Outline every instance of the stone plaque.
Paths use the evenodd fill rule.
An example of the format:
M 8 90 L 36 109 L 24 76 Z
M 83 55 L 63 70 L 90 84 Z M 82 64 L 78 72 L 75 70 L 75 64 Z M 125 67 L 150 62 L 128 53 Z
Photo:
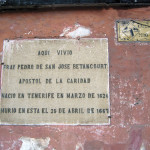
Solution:
M 110 123 L 109 117 L 110 113 L 109 102 L 109 74 L 108 51 L 108 40 L 104 38 L 102 39 L 82 39 L 78 40 L 74 39 L 46 39 L 24 40 L 16 40 L 4 41 L 3 60 L 1 78 L 2 79 L 1 86 L 0 124 L 32 125 L 60 124 L 83 125 L 102 125 Z
M 118 41 L 150 41 L 150 21 L 139 21 L 129 20 L 127 21 L 117 21 L 118 38 Z

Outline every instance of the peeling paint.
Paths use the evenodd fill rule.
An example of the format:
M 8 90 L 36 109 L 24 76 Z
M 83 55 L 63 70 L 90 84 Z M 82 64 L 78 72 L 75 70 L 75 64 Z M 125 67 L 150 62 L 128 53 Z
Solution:
M 75 150 L 84 150 L 84 148 L 82 144 L 81 143 L 77 143 L 76 148 Z
M 80 25 L 81 24 L 77 24 L 73 27 L 70 27 L 64 28 L 63 32 L 64 33 L 60 34 L 60 37 L 68 37 L 72 38 L 85 37 L 91 35 L 89 34 L 93 34 L 92 33 L 90 29 Z
M 31 32 L 33 31 L 28 31 L 30 32 L 24 33 L 25 34 L 29 35 L 34 33 Z
M 2 143 L 0 143 L 0 149 L 3 149 L 4 148 L 4 144 Z
M 26 137 L 22 137 L 19 139 L 23 142 L 21 147 L 20 150 L 43 150 L 48 147 L 50 140 L 50 138 L 48 137 L 44 139 L 38 139 Z
M 146 150 L 145 145 L 144 147 L 144 143 L 142 143 L 140 150 Z

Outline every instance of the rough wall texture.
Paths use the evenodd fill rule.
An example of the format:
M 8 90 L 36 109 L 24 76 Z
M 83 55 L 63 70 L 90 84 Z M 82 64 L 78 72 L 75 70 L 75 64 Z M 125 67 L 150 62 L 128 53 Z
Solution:
M 109 45 L 110 77 L 110 86 L 111 118 L 111 126 L 0 126 L 0 150 L 59 150 L 150 150 L 150 108 L 149 110 L 150 102 L 149 98 L 150 96 L 150 58 L 149 42 L 123 42 L 121 43 L 117 42 L 115 22 L 121 19 L 150 20 L 150 7 L 144 7 L 142 8 L 134 8 L 130 9 L 116 8 L 90 8 L 49 10 L 45 10 L 2 12 L 0 14 L 0 49 L 3 50 L 3 39 L 10 39 L 45 38 L 70 38 L 74 35 L 77 39 L 82 33 L 81 37 L 100 38 L 108 38 Z M 82 28 L 80 33 L 76 33 L 78 28 Z M 69 33 L 75 31 L 76 34 L 72 34 Z M 83 35 L 83 29 L 85 33 Z

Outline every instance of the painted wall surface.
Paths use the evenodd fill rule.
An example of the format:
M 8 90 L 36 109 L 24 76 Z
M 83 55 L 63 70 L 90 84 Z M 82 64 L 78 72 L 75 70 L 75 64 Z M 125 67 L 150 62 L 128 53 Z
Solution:
M 128 9 L 122 8 L 100 8 L 76 8 L 48 10 L 13 11 L 9 12 L 0 12 L 0 50 L 3 51 L 3 40 L 8 39 L 22 39 L 45 38 L 77 38 L 81 37 L 98 38 L 108 38 L 109 48 L 110 74 L 110 91 L 111 113 L 111 125 L 107 126 L 26 126 L 0 126 L 0 150 L 78 150 L 150 150 L 150 97 L 150 42 L 117 42 L 116 25 L 117 20 L 131 19 L 138 20 L 150 20 L 150 7 L 132 8 Z

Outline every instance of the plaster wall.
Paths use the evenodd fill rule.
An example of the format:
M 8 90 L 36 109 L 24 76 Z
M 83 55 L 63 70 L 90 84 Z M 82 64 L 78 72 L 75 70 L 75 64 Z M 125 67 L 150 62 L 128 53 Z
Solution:
M 117 42 L 116 25 L 116 21 L 129 19 L 138 20 L 150 20 L 150 7 L 132 8 L 113 8 L 109 7 L 105 8 L 101 7 L 96 8 L 92 7 L 93 8 L 73 8 L 51 9 L 12 11 L 0 12 L 0 50 L 2 55 L 3 47 L 3 40 L 8 39 L 23 39 L 46 38 L 86 38 L 84 37 L 93 38 L 108 38 L 109 50 L 110 74 L 110 86 L 111 120 L 111 125 L 107 126 L 47 126 L 0 126 L 0 150 L 150 150 L 150 108 L 149 110 L 150 103 L 150 52 L 150 42 Z

